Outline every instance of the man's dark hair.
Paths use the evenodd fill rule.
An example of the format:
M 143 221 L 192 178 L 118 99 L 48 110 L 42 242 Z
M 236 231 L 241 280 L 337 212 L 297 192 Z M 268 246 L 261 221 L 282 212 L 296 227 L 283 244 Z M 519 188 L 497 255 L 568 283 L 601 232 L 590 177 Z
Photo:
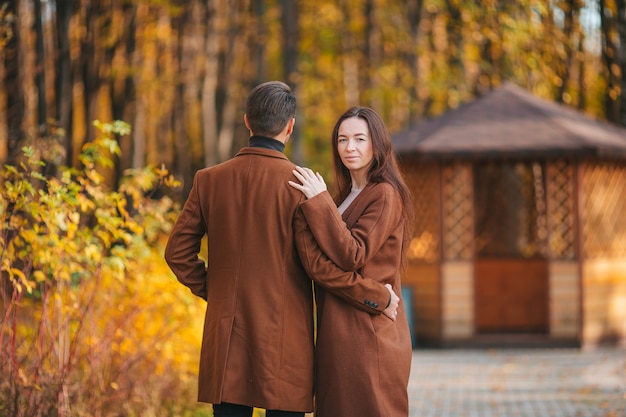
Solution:
M 249 94 L 246 106 L 246 115 L 249 127 L 253 134 L 265 136 L 274 138 L 280 134 L 290 120 L 295 117 L 296 107 L 296 99 L 289 86 L 282 82 L 278 81 L 270 81 L 256 86 Z

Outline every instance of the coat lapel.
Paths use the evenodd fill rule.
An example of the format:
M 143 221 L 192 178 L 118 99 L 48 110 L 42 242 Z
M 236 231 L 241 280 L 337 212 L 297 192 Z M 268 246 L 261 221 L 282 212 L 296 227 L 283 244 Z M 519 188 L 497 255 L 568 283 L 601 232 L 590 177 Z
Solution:
M 363 197 L 370 193 L 374 185 L 373 183 L 368 183 L 358 196 L 354 200 L 346 209 L 342 215 L 343 220 L 345 221 L 348 228 L 352 228 L 352 227 L 358 220 L 362 213 L 362 208 L 360 208 L 360 201 L 363 200 Z

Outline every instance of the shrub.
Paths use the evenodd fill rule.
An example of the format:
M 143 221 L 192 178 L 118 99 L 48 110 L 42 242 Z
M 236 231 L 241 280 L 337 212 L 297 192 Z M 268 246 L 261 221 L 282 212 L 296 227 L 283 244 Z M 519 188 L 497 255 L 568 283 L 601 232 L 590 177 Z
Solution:
M 166 197 L 155 198 L 157 191 L 177 184 L 164 168 L 149 167 L 126 172 L 116 191 L 108 189 L 100 172 L 113 164 L 109 155 L 120 153 L 114 136 L 128 134 L 129 126 L 122 122 L 107 124 L 96 122 L 101 136 L 84 147 L 81 157 L 82 170 L 59 166 L 54 176 L 43 176 L 45 164 L 31 148 L 24 148 L 24 160 L 14 166 L 5 166 L 0 185 L 0 283 L 2 288 L 0 337 L 0 416 L 115 416 L 198 415 L 204 411 L 195 402 L 196 370 L 204 309 L 201 300 L 193 298 L 171 275 L 162 257 L 164 239 L 172 226 L 176 213 L 173 201 Z

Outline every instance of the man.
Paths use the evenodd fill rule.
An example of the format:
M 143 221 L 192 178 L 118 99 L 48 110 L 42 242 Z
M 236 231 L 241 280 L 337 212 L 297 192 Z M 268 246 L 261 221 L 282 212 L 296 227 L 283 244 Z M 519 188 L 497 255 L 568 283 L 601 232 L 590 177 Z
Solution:
M 298 258 L 292 222 L 304 195 L 287 184 L 295 167 L 283 153 L 295 123 L 296 100 L 287 84 L 275 81 L 256 86 L 249 94 L 244 121 L 250 133 L 249 144 L 229 161 L 197 171 L 191 191 L 167 243 L 165 258 L 179 281 L 207 302 L 200 362 L 198 401 L 212 403 L 215 417 L 232 416 L 251 416 L 253 407 L 266 408 L 268 417 L 300 416 L 313 410 L 313 317 L 312 284 Z M 321 284 L 358 308 L 376 315 L 397 305 L 398 299 L 389 289 L 372 280 L 363 279 L 356 273 L 341 271 Z M 205 234 L 208 239 L 207 265 L 198 257 L 201 241 Z

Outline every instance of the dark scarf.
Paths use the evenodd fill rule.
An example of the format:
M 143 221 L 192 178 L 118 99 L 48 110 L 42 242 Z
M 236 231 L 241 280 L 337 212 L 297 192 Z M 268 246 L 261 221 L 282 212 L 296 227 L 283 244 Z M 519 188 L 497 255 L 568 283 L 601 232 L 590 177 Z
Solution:
M 249 138 L 249 147 L 262 148 L 274 150 L 284 153 L 285 144 L 275 139 L 268 137 L 258 135 L 254 135 Z

